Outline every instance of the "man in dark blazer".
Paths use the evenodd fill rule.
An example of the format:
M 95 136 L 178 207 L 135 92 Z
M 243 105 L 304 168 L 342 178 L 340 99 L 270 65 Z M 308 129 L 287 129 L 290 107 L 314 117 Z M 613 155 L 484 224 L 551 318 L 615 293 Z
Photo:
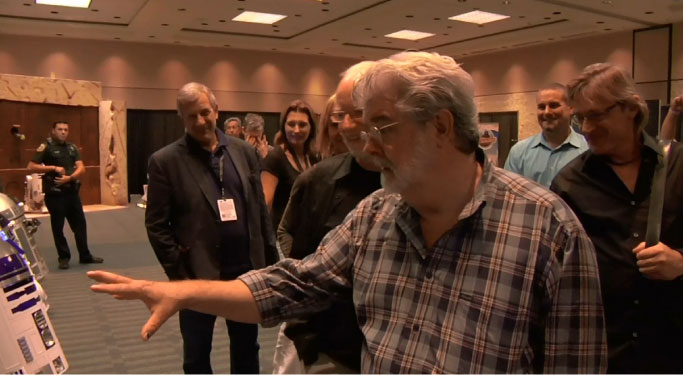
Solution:
M 177 99 L 177 108 L 185 127 L 185 136 L 154 153 L 149 160 L 148 202 L 145 221 L 150 243 L 170 280 L 195 279 L 231 280 L 247 271 L 264 267 L 278 261 L 278 255 L 260 180 L 260 163 L 256 150 L 247 143 L 216 130 L 218 111 L 215 96 L 208 87 L 198 83 L 188 83 L 180 89 Z M 184 372 L 189 373 L 211 373 L 210 354 L 215 316 L 182 309 L 179 316 L 180 328 L 184 343 Z M 227 321 L 230 343 L 231 373 L 259 373 L 257 325 Z

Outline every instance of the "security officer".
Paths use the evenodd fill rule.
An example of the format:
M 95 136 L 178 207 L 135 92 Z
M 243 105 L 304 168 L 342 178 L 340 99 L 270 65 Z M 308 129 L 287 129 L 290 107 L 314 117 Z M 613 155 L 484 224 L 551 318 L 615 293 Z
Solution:
M 77 148 L 74 144 L 66 141 L 69 131 L 69 124 L 63 121 L 53 123 L 52 132 L 52 137 L 38 147 L 32 161 L 29 162 L 28 167 L 32 172 L 43 173 L 43 191 L 45 195 L 45 202 L 50 214 L 53 237 L 57 250 L 60 269 L 69 269 L 70 250 L 63 232 L 64 221 L 66 217 L 74 234 L 79 255 L 79 263 L 102 263 L 103 259 L 92 255 L 88 249 L 87 240 L 86 220 L 79 195 L 80 179 L 86 171 Z

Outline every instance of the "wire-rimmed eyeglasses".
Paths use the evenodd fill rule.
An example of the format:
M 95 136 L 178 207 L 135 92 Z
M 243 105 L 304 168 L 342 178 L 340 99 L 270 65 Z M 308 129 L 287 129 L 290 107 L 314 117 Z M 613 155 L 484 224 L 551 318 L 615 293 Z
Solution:
M 616 106 L 622 104 L 619 102 L 615 102 L 615 103 L 601 111 L 589 112 L 585 114 L 581 113 L 576 113 L 572 114 L 572 120 L 575 124 L 582 125 L 586 119 L 591 122 L 598 122 L 603 120 Z
M 396 125 L 401 122 L 395 122 L 380 126 L 381 127 L 373 126 L 369 127 L 367 131 L 361 131 L 360 134 L 361 139 L 366 143 L 371 139 L 381 145 L 383 145 L 382 132 L 383 131 L 388 128 Z
M 353 121 L 362 121 L 363 113 L 363 109 L 355 109 L 351 112 L 339 111 L 335 111 L 331 112 L 329 118 L 334 123 L 339 123 L 343 122 L 346 115 L 349 115 Z

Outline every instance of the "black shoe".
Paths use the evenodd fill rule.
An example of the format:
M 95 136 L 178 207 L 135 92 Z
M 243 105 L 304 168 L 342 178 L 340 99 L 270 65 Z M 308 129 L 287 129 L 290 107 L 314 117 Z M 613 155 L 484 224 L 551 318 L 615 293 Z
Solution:
M 69 260 L 67 259 L 59 259 L 59 264 L 58 268 L 61 269 L 69 269 Z
M 93 256 L 87 259 L 83 259 L 79 260 L 79 263 L 83 264 L 102 263 L 103 263 L 103 258 Z

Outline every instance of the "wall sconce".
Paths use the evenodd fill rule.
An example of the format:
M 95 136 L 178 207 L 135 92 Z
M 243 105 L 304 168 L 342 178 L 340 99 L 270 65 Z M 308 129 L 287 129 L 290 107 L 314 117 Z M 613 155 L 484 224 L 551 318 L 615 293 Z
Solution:
M 10 133 L 16 138 L 21 141 L 23 141 L 27 138 L 26 137 L 22 132 L 21 134 L 20 129 L 21 125 L 17 124 L 13 124 L 10 130 Z

